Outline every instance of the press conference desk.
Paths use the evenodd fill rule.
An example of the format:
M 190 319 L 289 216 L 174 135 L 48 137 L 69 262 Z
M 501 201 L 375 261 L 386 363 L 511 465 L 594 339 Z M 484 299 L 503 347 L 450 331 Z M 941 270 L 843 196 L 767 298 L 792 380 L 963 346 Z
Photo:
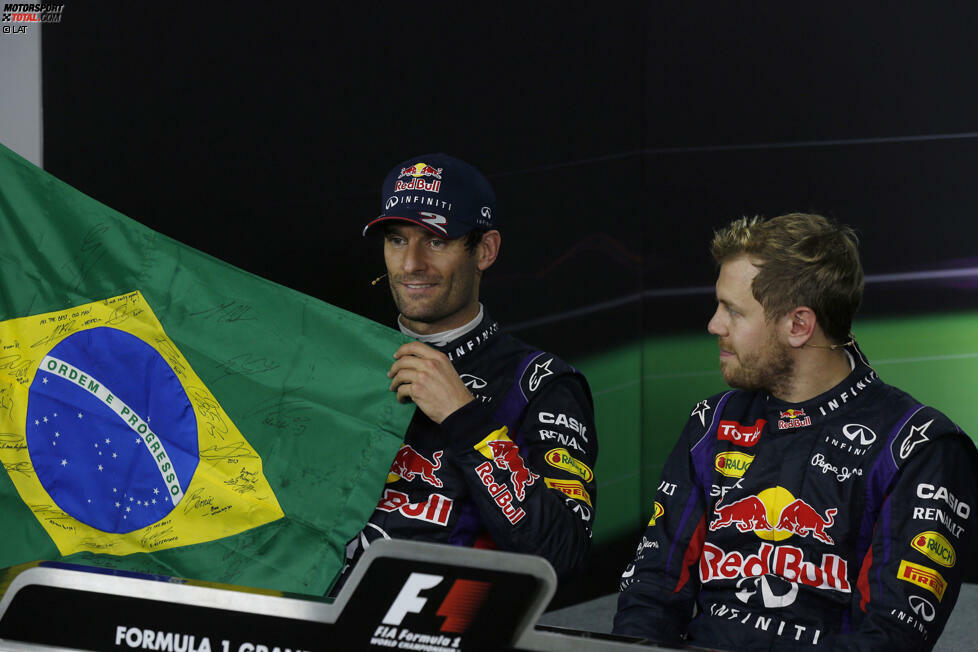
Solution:
M 381 540 L 369 548 L 334 601 L 176 579 L 44 562 L 8 571 L 6 580 L 15 575 L 0 600 L 0 649 L 181 650 L 188 652 L 296 652 L 300 650 L 422 650 L 426 652 L 456 652 L 460 650 L 592 651 L 605 650 L 667 649 L 610 635 L 536 625 L 556 588 L 556 576 L 547 562 L 532 556 L 412 542 Z

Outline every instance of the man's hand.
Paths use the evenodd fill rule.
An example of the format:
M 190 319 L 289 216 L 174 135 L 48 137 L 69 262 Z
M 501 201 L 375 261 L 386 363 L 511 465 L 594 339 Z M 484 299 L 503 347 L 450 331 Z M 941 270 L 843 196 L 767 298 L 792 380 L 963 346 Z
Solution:
M 403 403 L 411 400 L 433 421 L 440 424 L 446 417 L 475 398 L 465 386 L 446 355 L 420 342 L 414 341 L 402 345 L 394 354 L 395 362 L 387 374 L 392 380 L 389 390 L 397 392 L 398 400 Z

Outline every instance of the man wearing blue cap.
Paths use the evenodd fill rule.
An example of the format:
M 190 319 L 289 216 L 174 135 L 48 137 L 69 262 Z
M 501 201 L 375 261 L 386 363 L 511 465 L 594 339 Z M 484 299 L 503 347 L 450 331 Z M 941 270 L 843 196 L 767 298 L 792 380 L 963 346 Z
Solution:
M 483 175 L 468 163 L 444 154 L 427 154 L 404 161 L 387 175 L 382 188 L 383 213 L 369 222 L 362 233 L 382 233 L 387 274 L 401 331 L 415 340 L 398 348 L 389 372 L 390 388 L 402 402 L 413 401 L 418 407 L 369 523 L 347 548 L 351 563 L 376 537 L 406 539 L 522 552 L 544 556 L 562 577 L 581 567 L 589 551 L 596 492 L 593 470 L 598 451 L 590 391 L 583 375 L 551 353 L 540 351 L 503 332 L 479 302 L 481 276 L 498 257 L 501 242 L 493 190 Z

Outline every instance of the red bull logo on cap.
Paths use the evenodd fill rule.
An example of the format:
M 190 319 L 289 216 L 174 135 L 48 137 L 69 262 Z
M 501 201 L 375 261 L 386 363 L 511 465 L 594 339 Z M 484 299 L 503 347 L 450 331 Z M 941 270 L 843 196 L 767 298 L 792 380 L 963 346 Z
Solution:
M 720 421 L 717 431 L 719 440 L 731 441 L 739 446 L 752 447 L 758 442 L 762 431 L 767 422 L 765 419 L 758 419 L 753 426 L 747 426 L 735 421 Z
M 796 499 L 785 488 L 778 486 L 760 492 L 754 496 L 749 496 L 726 505 L 716 505 L 714 509 L 716 518 L 710 523 L 710 530 L 715 531 L 724 527 L 733 526 L 740 532 L 754 531 L 757 536 L 763 539 L 777 541 L 786 539 L 793 535 L 810 536 L 829 545 L 834 545 L 834 540 L 826 532 L 834 523 L 837 508 L 828 508 L 821 514 L 801 498 Z
M 392 483 L 401 478 L 408 481 L 413 481 L 416 477 L 434 487 L 442 488 L 443 483 L 435 473 L 441 466 L 440 460 L 444 451 L 434 451 L 431 461 L 414 450 L 410 445 L 404 444 L 399 450 L 393 462 L 386 483 Z
M 441 180 L 443 168 L 434 168 L 423 162 L 420 162 L 413 165 L 401 169 L 398 179 L 409 176 L 417 178 L 429 176 Z

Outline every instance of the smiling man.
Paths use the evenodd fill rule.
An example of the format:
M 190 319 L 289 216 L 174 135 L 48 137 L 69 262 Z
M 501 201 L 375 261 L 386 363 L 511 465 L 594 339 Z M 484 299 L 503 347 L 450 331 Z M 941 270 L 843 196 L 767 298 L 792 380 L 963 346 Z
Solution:
M 360 535 L 348 545 L 348 561 L 354 561 L 371 541 L 379 537 L 494 548 L 539 555 L 547 559 L 562 578 L 580 568 L 587 557 L 597 496 L 593 471 L 598 449 L 591 395 L 584 376 L 552 354 L 540 351 L 501 331 L 478 300 L 483 273 L 496 261 L 500 248 L 494 192 L 482 174 L 463 161 L 444 154 L 428 154 L 404 161 L 388 174 L 382 186 L 382 214 L 368 223 L 363 231 L 382 235 L 387 274 L 401 331 L 414 339 L 394 352 L 389 387 L 401 402 L 413 401 L 417 409 L 373 515 Z
M 976 451 L 971 439 L 941 413 L 880 380 L 855 343 L 849 329 L 863 293 L 863 273 L 853 231 L 814 214 L 788 214 L 768 220 L 737 219 L 714 236 L 711 250 L 720 269 L 716 285 L 717 308 L 707 328 L 718 339 L 720 370 L 732 390 L 698 402 L 663 470 L 652 518 L 632 562 L 623 573 L 614 632 L 669 643 L 683 639 L 696 646 L 732 650 L 832 649 L 837 650 L 926 650 L 935 644 L 953 607 L 972 551 L 978 496 Z

